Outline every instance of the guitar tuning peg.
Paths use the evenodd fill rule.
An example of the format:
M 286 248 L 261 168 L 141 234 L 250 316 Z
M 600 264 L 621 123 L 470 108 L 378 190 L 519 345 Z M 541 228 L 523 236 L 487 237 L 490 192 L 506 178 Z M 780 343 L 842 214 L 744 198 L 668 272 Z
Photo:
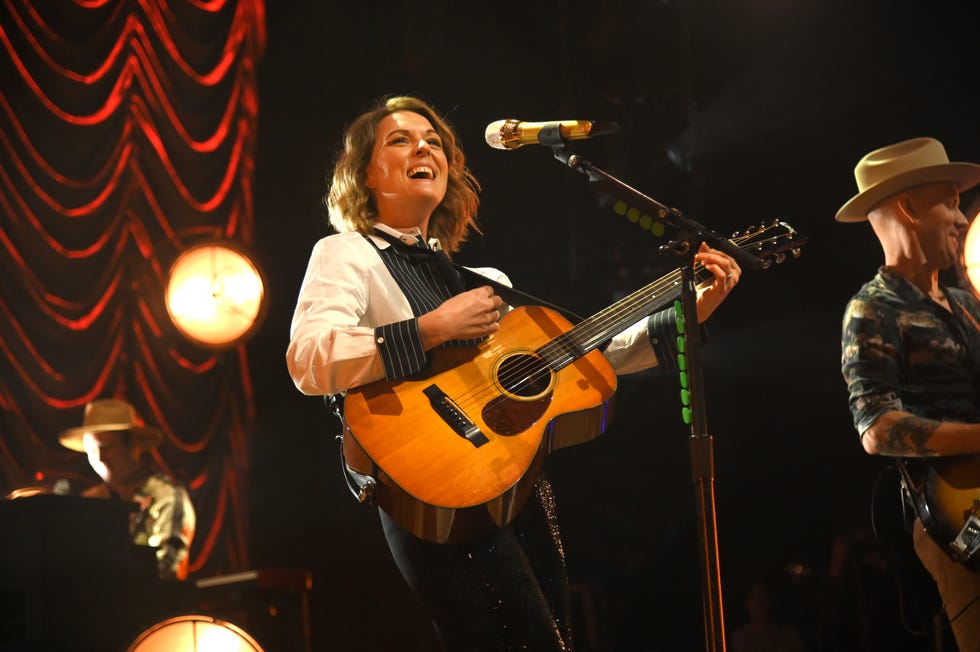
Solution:
M 800 257 L 802 252 L 800 248 L 794 248 L 790 250 L 790 252 L 794 258 L 798 258 Z
M 786 257 L 784 252 L 777 252 L 774 257 L 776 261 L 777 264 L 783 263 Z

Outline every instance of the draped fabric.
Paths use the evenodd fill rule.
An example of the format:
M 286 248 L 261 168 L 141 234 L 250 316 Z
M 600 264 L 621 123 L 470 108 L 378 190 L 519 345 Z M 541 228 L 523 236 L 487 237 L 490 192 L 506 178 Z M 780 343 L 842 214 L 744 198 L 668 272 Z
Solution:
M 59 431 L 81 424 L 84 404 L 98 397 L 120 397 L 131 402 L 146 422 L 159 427 L 167 437 L 154 455 L 161 468 L 187 484 L 199 517 L 190 563 L 192 574 L 241 570 L 248 565 L 245 482 L 249 435 L 256 419 L 245 347 L 210 351 L 182 338 L 168 317 L 163 297 L 169 266 L 181 252 L 204 239 L 223 238 L 249 247 L 253 234 L 253 180 L 258 111 L 256 67 L 264 49 L 264 0 L 0 0 L 0 492 L 65 477 L 75 487 L 97 480 L 83 456 L 58 446 Z

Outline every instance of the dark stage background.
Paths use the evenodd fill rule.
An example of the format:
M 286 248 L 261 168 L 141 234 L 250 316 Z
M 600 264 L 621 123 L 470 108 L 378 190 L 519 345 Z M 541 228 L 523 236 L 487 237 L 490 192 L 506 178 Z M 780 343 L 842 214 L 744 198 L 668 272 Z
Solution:
M 930 636 L 893 641 L 900 631 L 895 579 L 880 561 L 897 559 L 911 625 L 924 629 L 936 599 L 912 558 L 898 519 L 897 481 L 885 462 L 864 455 L 853 428 L 839 371 L 839 320 L 848 297 L 873 274 L 882 257 L 868 227 L 834 223 L 833 214 L 855 191 L 852 167 L 867 150 L 924 134 L 943 140 L 952 160 L 980 161 L 976 94 L 977 9 L 975 1 L 677 0 L 513 3 L 351 1 L 268 2 L 266 48 L 259 66 L 259 122 L 255 177 L 254 247 L 266 273 L 269 304 L 263 327 L 247 345 L 257 414 L 248 475 L 249 558 L 254 567 L 310 569 L 313 650 L 425 650 L 432 641 L 429 625 L 389 558 L 374 512 L 354 501 L 343 482 L 330 418 L 319 399 L 298 394 L 285 371 L 284 358 L 292 309 L 311 246 L 329 232 L 321 202 L 327 172 L 347 122 L 383 94 L 416 94 L 443 110 L 458 130 L 471 167 L 484 186 L 481 221 L 486 234 L 467 243 L 457 262 L 501 267 L 519 288 L 588 315 L 673 268 L 657 251 L 663 240 L 621 217 L 576 174 L 539 146 L 504 152 L 484 145 L 485 125 L 502 118 L 616 120 L 623 133 L 572 145 L 572 149 L 639 190 L 724 234 L 778 218 L 810 237 L 800 258 L 750 274 L 711 319 L 704 363 L 708 431 L 714 436 L 718 530 L 728 630 L 745 623 L 742 600 L 752 581 L 765 580 L 777 598 L 778 616 L 801 630 L 811 650 L 832 650 L 840 631 L 864 632 L 876 640 L 858 648 L 859 633 L 841 635 L 858 649 L 932 650 Z M 546 465 L 557 495 L 575 601 L 581 651 L 703 650 L 704 640 L 687 429 L 680 419 L 677 377 L 650 372 L 621 379 L 614 427 L 593 442 L 555 453 Z M 848 550 L 851 573 L 834 581 L 830 572 L 834 545 Z M 859 589 L 871 591 L 872 626 L 861 630 Z M 887 553 L 868 545 L 874 513 Z
M 750 582 L 764 578 L 776 593 L 781 617 L 798 625 L 813 649 L 832 649 L 834 633 L 856 625 L 857 603 L 846 578 L 835 595 L 828 577 L 834 541 L 853 542 L 854 558 L 863 556 L 873 511 L 879 513 L 886 542 L 902 560 L 912 625 L 926 628 L 920 615 L 935 606 L 903 544 L 895 479 L 883 462 L 864 455 L 853 428 L 839 371 L 839 323 L 845 301 L 880 264 L 881 254 L 867 226 L 836 224 L 832 215 L 855 191 L 852 167 L 867 150 L 909 137 L 931 135 L 944 141 L 952 160 L 980 160 L 975 81 L 977 10 L 973 2 L 698 1 L 688 2 L 411 3 L 271 4 L 268 8 L 268 48 L 260 72 L 261 100 L 256 227 L 270 275 L 271 308 L 266 326 L 252 344 L 260 427 L 253 444 L 252 489 L 253 557 L 258 564 L 304 564 L 314 569 L 317 649 L 422 649 L 428 629 L 388 558 L 375 516 L 346 493 L 321 403 L 294 392 L 281 362 L 292 304 L 312 242 L 328 232 L 319 205 L 324 173 L 346 122 L 380 94 L 417 93 L 449 114 L 484 190 L 481 215 L 486 237 L 473 239 L 457 258 L 464 264 L 493 264 L 507 271 L 517 287 L 589 315 L 671 267 L 656 251 L 662 241 L 617 215 L 591 192 L 586 180 L 536 146 L 503 153 L 483 145 L 483 129 L 494 120 L 614 119 L 623 127 L 622 135 L 575 144 L 572 149 L 647 194 L 724 234 L 778 217 L 810 236 L 800 259 L 744 276 L 738 288 L 711 320 L 705 363 L 708 429 L 715 439 L 717 507 L 722 576 L 729 631 L 746 620 L 741 601 Z M 687 431 L 680 419 L 676 377 L 650 373 L 622 379 L 613 430 L 594 442 L 554 454 L 547 464 L 558 498 L 572 580 L 579 586 L 579 639 L 585 650 L 701 650 L 704 644 Z M 884 626 L 899 631 L 892 578 L 864 579 Z M 673 145 L 689 160 L 689 172 L 671 163 L 664 152 Z M 854 629 L 847 649 L 880 649 L 862 644 Z M 930 649 L 929 637 L 917 637 L 907 649 Z M 877 509 L 872 506 L 873 487 L 884 470 Z M 872 633 L 881 645 L 894 634 Z

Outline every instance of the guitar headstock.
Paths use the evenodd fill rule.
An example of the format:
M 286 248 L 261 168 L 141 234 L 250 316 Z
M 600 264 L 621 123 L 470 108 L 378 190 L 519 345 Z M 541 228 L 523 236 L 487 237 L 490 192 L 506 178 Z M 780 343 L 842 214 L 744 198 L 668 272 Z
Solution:
M 748 227 L 744 232 L 736 232 L 730 237 L 730 241 L 753 256 L 759 258 L 763 269 L 769 268 L 773 262 L 782 263 L 786 258 L 788 254 L 797 259 L 801 254 L 801 247 L 807 242 L 807 237 L 799 233 L 790 224 L 775 219 L 772 223 Z

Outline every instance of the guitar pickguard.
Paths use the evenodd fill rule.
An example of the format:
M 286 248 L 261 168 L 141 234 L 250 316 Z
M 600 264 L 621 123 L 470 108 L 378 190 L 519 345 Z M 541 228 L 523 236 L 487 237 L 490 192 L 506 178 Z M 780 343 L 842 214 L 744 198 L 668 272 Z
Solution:
M 533 351 L 517 349 L 502 356 L 492 365 L 492 384 L 501 394 L 487 402 L 482 411 L 482 417 L 489 428 L 498 434 L 506 436 L 516 435 L 529 429 L 544 415 L 552 400 L 556 377 L 545 361 Z
M 512 436 L 525 431 L 534 425 L 545 413 L 552 400 L 551 392 L 532 400 L 517 400 L 507 395 L 501 395 L 487 403 L 483 410 L 482 415 L 485 422 L 495 433 L 505 436 Z

